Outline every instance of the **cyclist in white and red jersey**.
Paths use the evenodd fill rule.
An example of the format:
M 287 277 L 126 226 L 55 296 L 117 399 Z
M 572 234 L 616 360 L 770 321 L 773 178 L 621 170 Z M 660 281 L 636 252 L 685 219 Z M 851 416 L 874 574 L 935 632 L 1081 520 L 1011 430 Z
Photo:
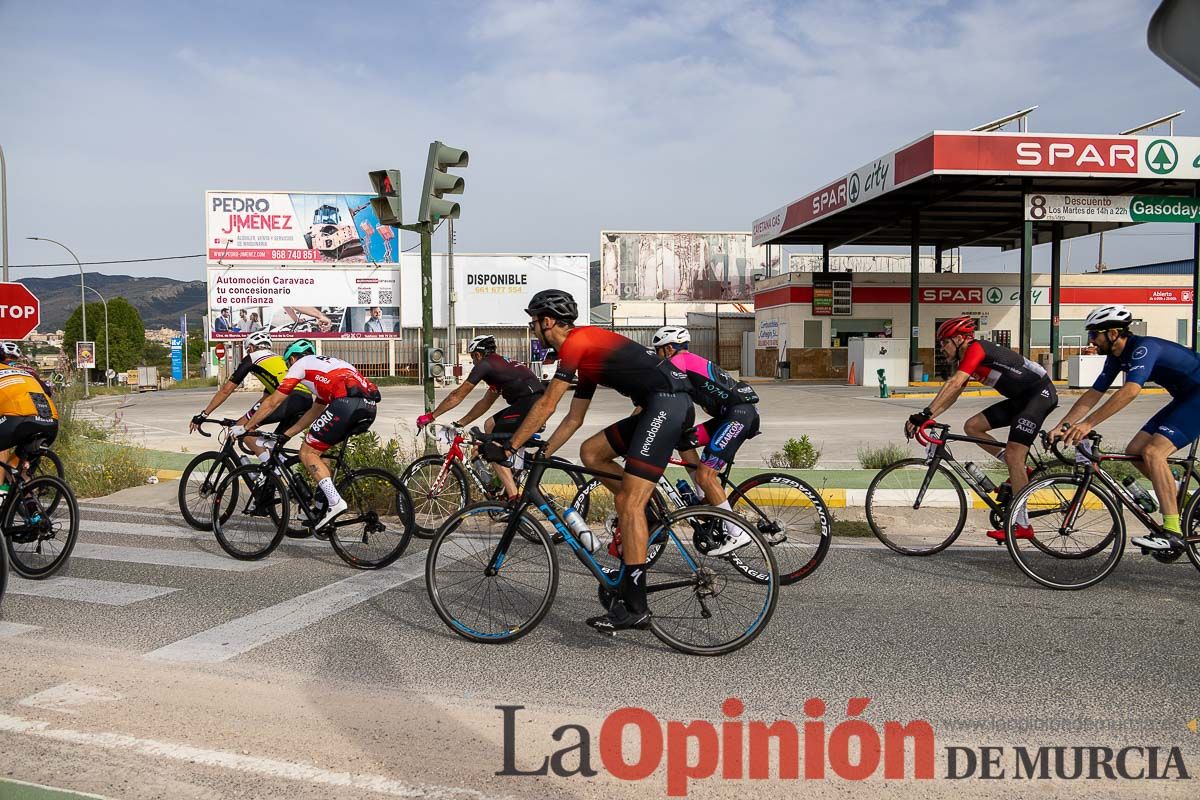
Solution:
M 937 345 L 956 369 L 927 408 L 909 417 L 905 432 L 911 437 L 915 428 L 949 409 L 971 379 L 993 388 L 1006 399 L 969 418 L 964 424 L 964 432 L 974 438 L 995 441 L 994 445 L 979 445 L 988 453 L 1004 460 L 1008 469 L 1012 495 L 1018 493 L 1028 482 L 1027 455 L 1046 417 L 1057 407 L 1058 399 L 1054 386 L 1045 370 L 1009 348 L 991 342 L 975 339 L 976 322 L 972 317 L 962 316 L 947 320 L 940 325 L 936 334 Z M 1018 539 L 1033 539 L 1026 511 L 1023 507 L 1018 512 L 1012 534 Z M 1009 427 L 1008 443 L 1003 446 L 987 432 L 1000 427 Z M 987 536 L 1002 542 L 1005 536 L 1004 530 L 991 530 Z
M 275 392 L 267 398 L 246 426 L 244 432 L 251 432 L 264 423 L 271 414 L 301 384 L 314 395 L 313 407 L 283 434 L 285 439 L 309 427 L 298 455 L 328 501 L 329 510 L 313 529 L 318 532 L 347 510 L 348 506 L 334 485 L 330 470 L 321 457 L 328 448 L 368 429 L 376 418 L 376 406 L 381 398 L 377 387 L 349 363 L 336 358 L 315 355 L 315 346 L 309 340 L 297 340 L 283 353 L 289 369 Z M 236 427 L 231 430 L 236 435 L 242 432 Z

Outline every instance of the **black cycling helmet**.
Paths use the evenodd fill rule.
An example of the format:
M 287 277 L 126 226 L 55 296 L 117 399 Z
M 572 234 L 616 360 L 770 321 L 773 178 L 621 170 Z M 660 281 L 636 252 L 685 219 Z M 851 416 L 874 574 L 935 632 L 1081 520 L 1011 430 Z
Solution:
M 531 317 L 548 317 L 573 323 L 578 318 L 578 307 L 573 297 L 567 292 L 556 289 L 547 289 L 536 293 L 525 310 Z

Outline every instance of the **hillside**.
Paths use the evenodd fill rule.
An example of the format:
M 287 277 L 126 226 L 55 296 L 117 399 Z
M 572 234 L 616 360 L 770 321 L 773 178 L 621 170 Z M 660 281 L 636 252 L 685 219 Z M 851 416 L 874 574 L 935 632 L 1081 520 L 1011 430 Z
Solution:
M 206 285 L 204 281 L 183 281 L 162 277 L 137 277 L 89 272 L 84 274 L 86 284 L 108 299 L 119 296 L 126 298 L 140 313 L 147 328 L 178 327 L 180 314 L 186 313 L 197 322 L 206 311 Z M 26 286 L 40 299 L 41 313 L 40 332 L 50 332 L 62 328 L 69 315 L 78 307 L 80 287 L 79 275 L 47 278 L 22 278 L 18 281 Z M 90 290 L 87 295 L 88 302 L 100 302 Z

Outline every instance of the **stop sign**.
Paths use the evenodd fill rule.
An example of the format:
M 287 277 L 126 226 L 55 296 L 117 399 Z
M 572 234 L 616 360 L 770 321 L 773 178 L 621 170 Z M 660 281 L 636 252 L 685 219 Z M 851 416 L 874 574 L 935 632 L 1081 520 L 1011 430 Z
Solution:
M 0 339 L 22 340 L 36 328 L 40 320 L 40 305 L 38 299 L 22 284 L 14 282 L 0 282 Z
M 218 359 L 224 359 L 226 354 L 226 348 L 224 343 L 218 343 L 215 347 L 215 354 Z

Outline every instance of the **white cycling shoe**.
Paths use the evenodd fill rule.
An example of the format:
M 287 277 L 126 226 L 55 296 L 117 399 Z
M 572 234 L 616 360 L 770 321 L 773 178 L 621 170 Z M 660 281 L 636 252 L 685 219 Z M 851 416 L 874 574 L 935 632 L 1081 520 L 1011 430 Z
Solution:
M 741 528 L 737 528 L 734 533 L 726 533 L 721 544 L 707 553 L 711 556 L 720 556 L 728 554 L 736 550 L 749 544 L 753 541 L 749 532 Z
M 1174 549 L 1174 543 L 1168 538 L 1164 536 L 1154 535 L 1140 536 L 1132 538 L 1130 542 L 1136 546 L 1155 551 L 1166 551 Z
M 348 510 L 348 505 L 344 498 L 336 504 L 330 507 L 326 513 L 316 524 L 313 528 L 314 532 L 318 532 L 333 522 L 339 516 Z

